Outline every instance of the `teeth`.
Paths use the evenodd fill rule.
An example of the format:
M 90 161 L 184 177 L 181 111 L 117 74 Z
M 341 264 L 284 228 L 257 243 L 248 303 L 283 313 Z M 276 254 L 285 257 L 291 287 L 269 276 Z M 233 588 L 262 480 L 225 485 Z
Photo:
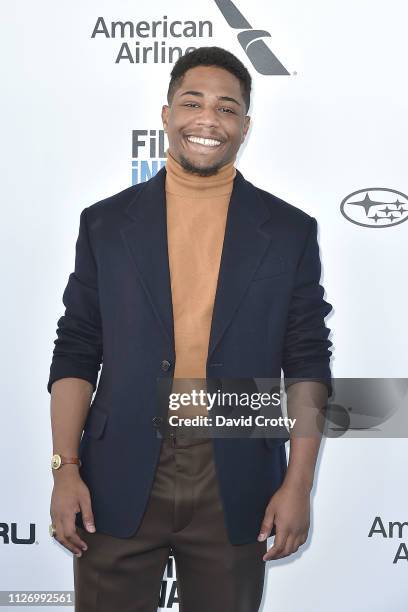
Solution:
M 220 141 L 213 139 L 209 139 L 192 136 L 187 137 L 187 139 L 191 142 L 200 144 L 206 146 L 210 146 L 212 147 L 220 145 L 221 143 Z

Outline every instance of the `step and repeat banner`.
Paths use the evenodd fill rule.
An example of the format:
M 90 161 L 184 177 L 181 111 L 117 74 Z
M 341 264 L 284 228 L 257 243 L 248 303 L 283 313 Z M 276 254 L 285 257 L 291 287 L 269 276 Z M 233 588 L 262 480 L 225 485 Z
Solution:
M 49 609 L 72 605 L 72 556 L 48 535 L 50 499 L 52 487 L 49 395 L 46 389 L 57 320 L 63 313 L 62 294 L 73 265 L 81 209 L 154 175 L 165 163 L 166 138 L 160 119 L 173 63 L 182 55 L 199 46 L 218 45 L 232 52 L 247 65 L 253 78 L 250 132 L 235 164 L 247 180 L 317 217 L 326 299 L 335 307 L 327 320 L 333 343 L 332 370 L 336 378 L 400 379 L 400 396 L 407 406 L 407 291 L 406 274 L 408 227 L 406 29 L 408 9 L 404 0 L 360 0 L 184 1 L 88 0 L 83 3 L 22 0 L 3 4 L 2 58 L 5 71 L 2 93 L 2 310 L 2 392 L 0 464 L 0 604 L 12 610 L 16 605 L 34 606 L 36 593 L 52 593 Z M 404 435 L 324 438 L 312 498 L 312 525 L 307 543 L 293 556 L 267 564 L 262 610 L 283 612 L 406 611 L 408 604 L 408 494 L 406 485 L 407 445 Z M 160 610 L 178 611 L 177 576 L 173 557 L 168 560 L 158 603 Z

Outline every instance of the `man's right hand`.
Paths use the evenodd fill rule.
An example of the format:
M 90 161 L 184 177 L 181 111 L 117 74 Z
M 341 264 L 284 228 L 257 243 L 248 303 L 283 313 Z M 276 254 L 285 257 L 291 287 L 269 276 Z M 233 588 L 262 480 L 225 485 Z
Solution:
M 75 465 L 67 464 L 60 468 L 54 475 L 54 485 L 52 494 L 50 512 L 52 523 L 55 527 L 55 539 L 70 551 L 77 555 L 78 557 L 82 556 L 82 551 L 87 551 L 87 545 L 79 536 L 76 529 L 75 520 L 76 513 L 81 512 L 84 525 L 87 531 L 92 533 L 95 532 L 94 519 L 91 504 L 91 499 L 89 489 L 79 475 L 78 467 Z

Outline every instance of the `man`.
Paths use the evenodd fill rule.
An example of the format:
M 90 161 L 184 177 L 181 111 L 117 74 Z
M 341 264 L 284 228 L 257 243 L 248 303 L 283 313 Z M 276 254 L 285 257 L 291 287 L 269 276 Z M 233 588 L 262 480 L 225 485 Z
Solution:
M 62 297 L 67 310 L 59 320 L 49 380 L 54 454 L 54 487 L 51 504 L 52 535 L 74 554 L 76 611 L 155 611 L 161 578 L 169 553 L 175 555 L 181 611 L 252 612 L 259 609 L 264 581 L 265 561 L 291 555 L 306 541 L 309 524 L 309 500 L 320 436 L 291 436 L 290 460 L 287 467 L 284 438 L 190 436 L 174 428 L 159 436 L 168 415 L 157 398 L 168 383 L 173 390 L 179 381 L 268 378 L 292 379 L 287 394 L 302 415 L 303 404 L 323 405 L 331 392 L 328 330 L 323 320 L 332 308 L 322 297 L 316 219 L 248 182 L 234 166 L 237 153 L 248 132 L 251 78 L 243 64 L 232 54 L 218 47 L 200 48 L 180 58 L 172 69 L 167 105 L 163 105 L 162 120 L 169 142 L 166 165 L 153 178 L 82 210 L 74 270 Z M 207 409 L 188 406 L 184 413 L 204 414 Z M 95 397 L 90 407 L 102 358 L 103 365 Z M 267 551 L 267 537 L 276 533 L 273 546 Z

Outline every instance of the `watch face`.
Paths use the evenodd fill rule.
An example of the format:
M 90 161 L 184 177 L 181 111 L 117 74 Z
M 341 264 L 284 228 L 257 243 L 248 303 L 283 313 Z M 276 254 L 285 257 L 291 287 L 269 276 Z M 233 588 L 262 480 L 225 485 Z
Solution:
M 57 454 L 55 454 L 54 456 L 53 454 L 51 461 L 51 465 L 52 469 L 59 469 L 59 468 L 61 465 L 61 456 Z

